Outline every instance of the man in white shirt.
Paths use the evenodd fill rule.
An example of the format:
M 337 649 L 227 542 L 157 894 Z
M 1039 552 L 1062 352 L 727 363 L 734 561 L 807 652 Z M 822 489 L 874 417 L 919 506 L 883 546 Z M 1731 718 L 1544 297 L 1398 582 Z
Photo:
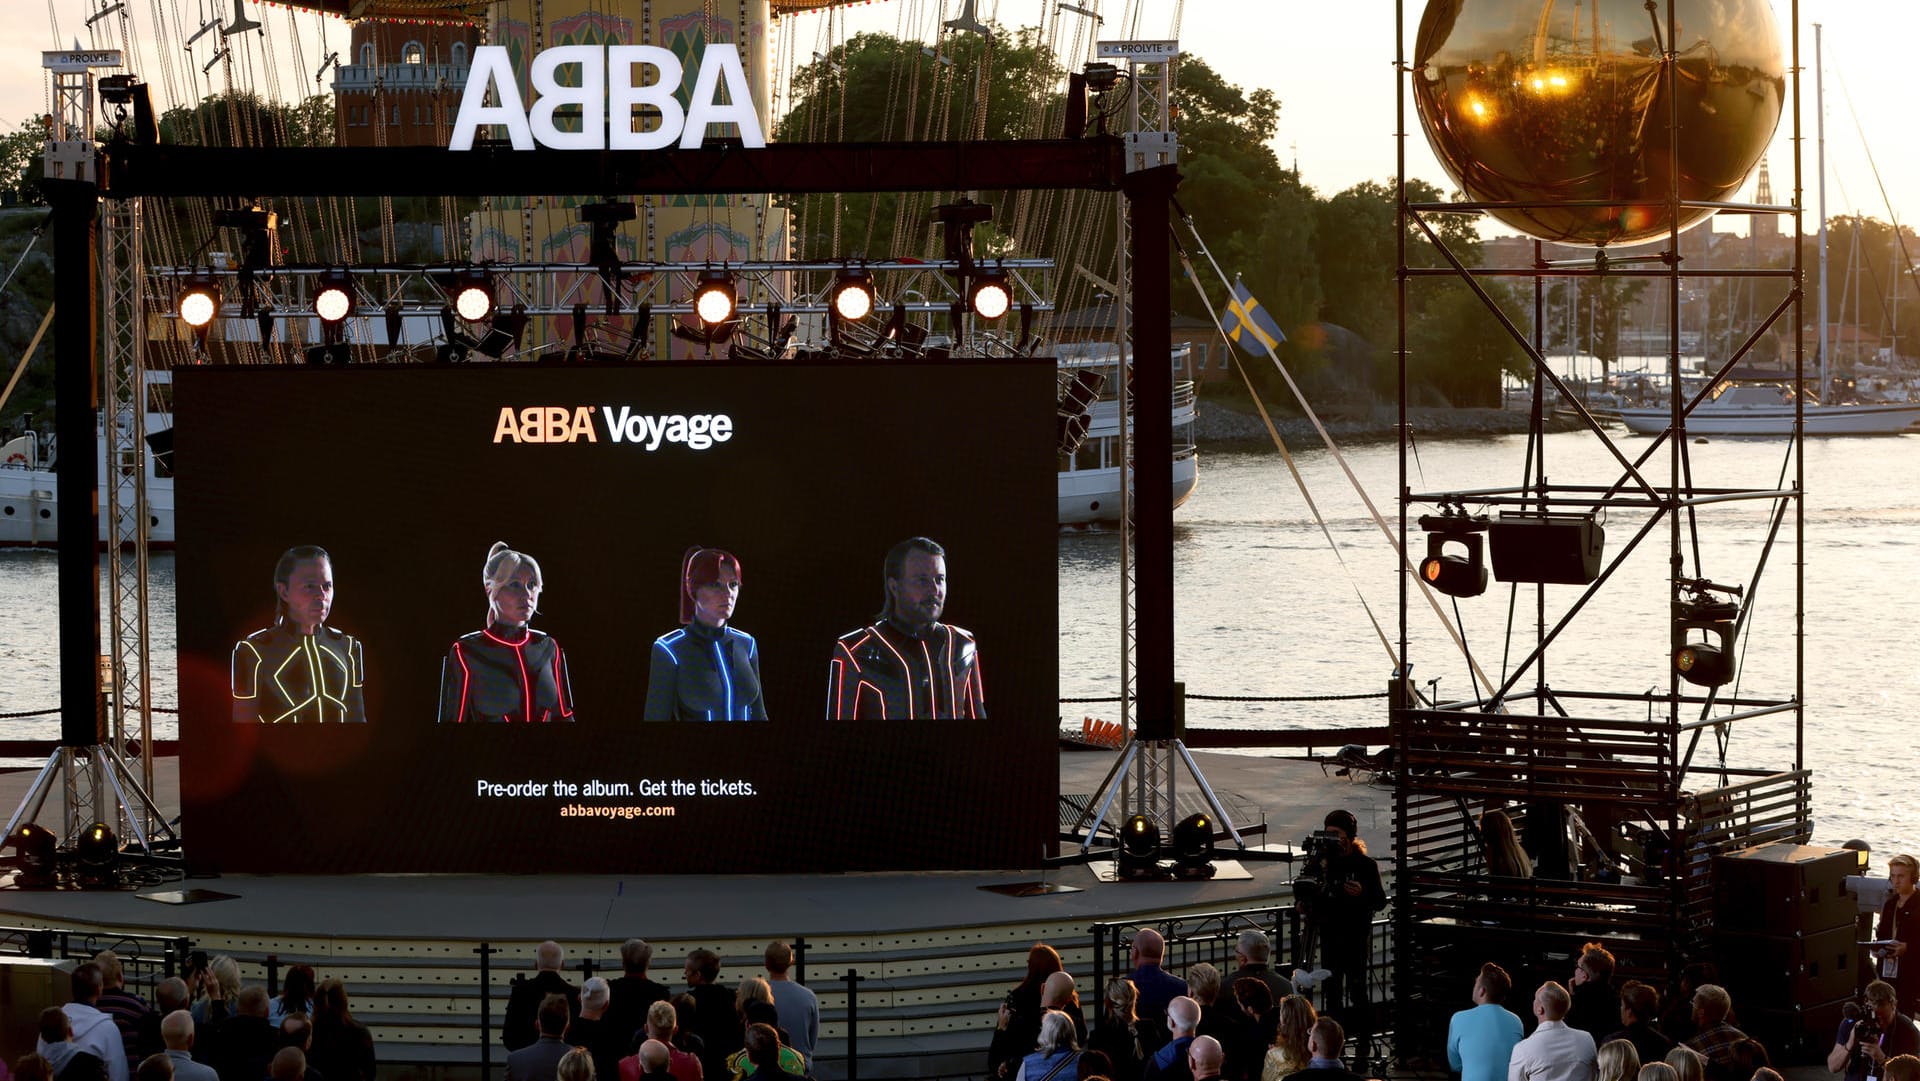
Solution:
M 130 1072 L 121 1034 L 112 1017 L 96 1008 L 95 1004 L 104 989 L 103 972 L 98 964 L 88 962 L 77 966 L 71 977 L 72 1000 L 61 1008 L 71 1022 L 71 1041 L 81 1050 L 99 1057 L 107 1068 L 109 1081 L 129 1081 Z M 35 1049 L 42 1055 L 46 1054 L 45 1040 Z
M 1533 1009 L 1539 1023 L 1534 1033 L 1515 1046 L 1508 1067 L 1508 1081 L 1596 1081 L 1596 1050 L 1593 1038 L 1589 1033 L 1570 1027 L 1563 1021 L 1571 1005 L 1571 995 L 1565 987 L 1555 982 L 1542 984 L 1534 996 Z

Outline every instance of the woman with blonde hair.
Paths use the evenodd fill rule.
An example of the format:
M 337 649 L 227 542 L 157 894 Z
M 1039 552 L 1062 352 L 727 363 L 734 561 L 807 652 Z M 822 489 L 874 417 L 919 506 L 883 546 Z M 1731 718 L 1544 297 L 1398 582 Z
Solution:
M 1088 1049 L 1103 1052 L 1111 1063 L 1111 1081 L 1139 1081 L 1154 1041 L 1150 1033 L 1143 1039 L 1142 1026 L 1136 1014 L 1138 992 L 1131 979 L 1125 976 L 1113 976 L 1107 983 L 1099 1015 L 1088 1041 Z
M 195 1003 L 190 1012 L 197 1027 L 219 1022 L 236 1014 L 241 981 L 239 965 L 231 956 L 219 955 L 212 959 L 203 975 L 202 989 L 206 997 Z
M 1631 1042 L 1623 1039 L 1615 1039 L 1604 1043 L 1597 1051 L 1597 1081 L 1635 1081 L 1641 1067 L 1637 1050 Z
M 1294 1073 L 1308 1069 L 1311 1057 L 1307 1044 L 1309 1033 L 1319 1017 L 1310 1001 L 1297 993 L 1283 999 L 1279 1007 L 1279 1021 L 1275 1041 L 1266 1053 L 1261 1072 L 1261 1081 L 1280 1081 Z
M 1534 873 L 1530 858 L 1519 843 L 1513 821 L 1504 811 L 1495 809 L 1484 812 L 1480 822 L 1489 875 L 1530 879 Z
M 1677 1081 L 1705 1081 L 1705 1059 L 1696 1051 L 1686 1046 L 1678 1046 L 1666 1055 L 1665 1063 L 1675 1071 Z
M 528 626 L 538 609 L 543 580 L 537 561 L 501 542 L 493 544 L 483 565 L 481 585 L 489 600 L 487 627 L 456 639 L 443 662 L 439 723 L 495 722 L 518 723 L 572 722 L 576 720 L 565 655 L 553 637 Z
M 1678 1081 L 1678 1076 L 1672 1066 L 1663 1061 L 1657 1061 L 1643 1065 L 1635 1081 Z
M 556 1071 L 556 1081 L 595 1081 L 596 1073 L 591 1053 L 584 1047 L 574 1047 L 565 1054 L 558 1063 Z

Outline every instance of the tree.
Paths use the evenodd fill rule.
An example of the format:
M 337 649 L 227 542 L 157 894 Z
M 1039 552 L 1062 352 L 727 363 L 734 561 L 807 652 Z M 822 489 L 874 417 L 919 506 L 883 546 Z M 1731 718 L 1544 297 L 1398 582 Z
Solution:
M 17 205 L 45 205 L 45 198 L 40 183 L 44 173 L 43 164 L 47 131 L 44 117 L 36 116 L 23 121 L 15 132 L 0 137 L 0 202 L 11 202 Z

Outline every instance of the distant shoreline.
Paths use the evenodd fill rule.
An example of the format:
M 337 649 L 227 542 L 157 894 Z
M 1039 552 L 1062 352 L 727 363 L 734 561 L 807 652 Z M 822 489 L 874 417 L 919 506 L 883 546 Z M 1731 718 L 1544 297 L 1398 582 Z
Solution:
M 1487 408 L 1419 408 L 1409 410 L 1409 420 L 1415 439 L 1461 439 L 1525 433 L 1528 428 L 1528 415 L 1525 411 Z M 1197 404 L 1195 438 L 1199 445 L 1229 449 L 1252 449 L 1271 445 L 1271 437 L 1257 412 L 1204 400 Z M 1390 441 L 1396 439 L 1397 408 L 1382 405 L 1363 416 L 1345 412 L 1321 417 L 1329 433 L 1341 444 L 1357 444 Z M 1312 423 L 1304 417 L 1274 416 L 1274 427 L 1289 447 L 1319 442 L 1319 436 Z M 1548 431 L 1572 430 L 1580 427 L 1576 421 L 1548 418 Z

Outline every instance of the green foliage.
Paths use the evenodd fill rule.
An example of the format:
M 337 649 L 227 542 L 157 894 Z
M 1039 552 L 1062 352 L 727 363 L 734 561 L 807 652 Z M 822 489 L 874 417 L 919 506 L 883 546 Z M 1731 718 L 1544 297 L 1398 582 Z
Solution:
M 42 177 L 46 130 L 43 117 L 34 116 L 22 121 L 17 130 L 0 137 L 0 202 L 22 206 L 45 205 L 45 200 L 40 183 Z
M 253 92 L 235 92 L 208 96 L 193 108 L 179 107 L 168 110 L 158 121 L 162 143 L 228 147 L 241 146 L 286 147 L 335 145 L 334 106 L 332 95 L 314 95 L 297 104 L 270 101 Z

